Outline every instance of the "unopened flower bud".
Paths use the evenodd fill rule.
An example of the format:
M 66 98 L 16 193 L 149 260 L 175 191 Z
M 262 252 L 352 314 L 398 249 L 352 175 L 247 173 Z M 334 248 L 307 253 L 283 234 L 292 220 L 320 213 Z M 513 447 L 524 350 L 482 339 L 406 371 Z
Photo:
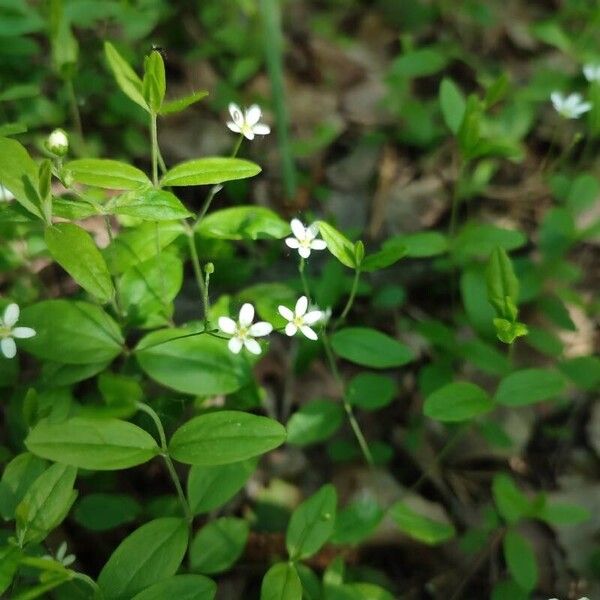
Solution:
M 48 137 L 45 144 L 48 151 L 53 154 L 59 157 L 65 156 L 67 154 L 69 147 L 69 141 L 66 133 L 63 129 L 57 128 Z
M 215 270 L 214 264 L 211 262 L 209 262 L 205 264 L 204 269 L 205 273 L 209 275 L 213 274 Z

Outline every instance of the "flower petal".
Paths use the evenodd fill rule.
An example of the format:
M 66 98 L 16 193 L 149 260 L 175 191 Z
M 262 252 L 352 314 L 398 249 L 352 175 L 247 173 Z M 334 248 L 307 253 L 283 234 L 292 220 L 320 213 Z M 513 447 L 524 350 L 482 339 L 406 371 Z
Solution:
M 241 350 L 243 346 L 243 341 L 238 337 L 233 337 L 229 340 L 228 345 L 228 347 L 231 352 L 235 354 L 238 354 Z
M 237 329 L 237 323 L 233 319 L 223 316 L 218 318 L 218 326 L 220 330 L 227 334 L 232 335 L 236 333 Z
M 298 329 L 296 325 L 291 322 L 286 325 L 285 330 L 285 334 L 291 337 L 295 335 L 297 333 Z
M 303 319 L 304 323 L 308 325 L 312 325 L 322 320 L 324 315 L 323 311 L 317 310 L 313 310 L 305 314 Z
M 295 317 L 302 317 L 306 312 L 308 308 L 308 298 L 303 295 L 297 301 L 295 307 Z
M 278 306 L 278 311 L 281 316 L 288 321 L 292 321 L 294 318 L 294 313 L 292 310 L 285 306 L 281 305 Z
M 251 141 L 255 138 L 254 133 L 252 129 L 248 128 L 244 128 L 243 127 L 242 132 L 245 138 Z
M 257 124 L 253 126 L 253 130 L 256 135 L 266 135 L 270 134 L 271 130 L 269 126 L 263 123 L 257 123 Z
M 7 358 L 12 359 L 16 354 L 16 345 L 12 337 L 7 337 L 0 340 L 0 349 L 2 353 Z
M 241 127 L 234 123 L 235 122 L 228 121 L 226 124 L 227 126 L 232 132 L 239 133 L 241 132 Z
M 257 104 L 252 104 L 245 112 L 245 123 L 252 127 L 257 124 L 260 119 L 262 115 L 262 111 Z
M 298 249 L 299 247 L 299 241 L 295 238 L 287 238 L 286 237 L 285 242 L 287 246 L 293 249 Z
M 319 232 L 319 228 L 316 222 L 307 227 L 307 235 L 310 239 L 314 239 L 318 234 Z
M 15 325 L 19 318 L 20 311 L 19 306 L 15 303 L 10 303 L 6 308 L 4 312 L 3 319 L 4 325 L 10 328 Z
M 15 327 L 11 332 L 13 337 L 23 339 L 30 338 L 36 335 L 36 331 L 32 328 L 28 327 Z
M 254 318 L 255 312 L 253 305 L 249 303 L 245 303 L 241 307 L 238 320 L 240 325 L 244 327 L 250 326 Z
M 293 234 L 297 239 L 301 241 L 306 238 L 306 230 L 304 226 L 300 220 L 296 218 L 291 220 L 290 225 Z
M 300 327 L 300 329 L 304 336 L 311 340 L 315 341 L 318 340 L 318 337 L 314 330 L 309 327 L 305 325 L 304 325 Z
M 310 256 L 311 252 L 312 251 L 308 248 L 304 246 L 300 246 L 298 249 L 298 251 L 300 255 L 302 258 L 306 259 Z
M 261 354 L 261 347 L 259 343 L 255 340 L 252 338 L 246 338 L 244 341 L 244 345 L 247 350 L 253 354 L 257 355 Z
M 244 117 L 242 111 L 238 105 L 234 103 L 230 103 L 228 107 L 231 117 L 234 123 L 240 127 L 244 124 Z
M 260 337 L 268 335 L 273 331 L 273 327 L 270 323 L 266 322 L 258 322 L 254 324 L 249 328 L 249 334 L 254 337 Z
M 310 244 L 310 248 L 314 250 L 323 250 L 327 248 L 327 244 L 324 240 L 318 239 L 314 239 L 316 240 L 312 240 Z

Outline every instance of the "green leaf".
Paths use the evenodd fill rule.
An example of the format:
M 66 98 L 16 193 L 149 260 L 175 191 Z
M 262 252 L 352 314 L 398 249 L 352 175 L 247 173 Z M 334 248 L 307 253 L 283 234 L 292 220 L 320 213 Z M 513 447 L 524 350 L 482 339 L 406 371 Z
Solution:
M 10 520 L 14 518 L 15 508 L 20 502 L 31 485 L 46 469 L 47 463 L 43 460 L 29 453 L 25 452 L 13 458 L 5 467 L 0 482 L 0 516 L 5 520 Z
M 357 266 L 356 257 L 354 244 L 333 226 L 324 221 L 318 221 L 319 232 L 327 244 L 327 248 L 332 255 L 336 258 L 344 265 L 355 270 Z
M 424 231 L 412 234 L 396 236 L 389 239 L 384 243 L 383 247 L 386 248 L 390 246 L 400 245 L 406 248 L 406 256 L 417 258 L 421 258 L 435 256 L 445 253 L 448 249 L 448 241 L 446 236 L 440 232 L 432 231 Z
M 102 302 L 107 302 L 114 296 L 114 289 L 108 268 L 102 255 L 88 232 L 72 223 L 60 223 L 47 227 L 45 231 L 45 241 L 51 255 L 69 274 L 78 284 L 91 294 L 95 296 Z
M 241 556 L 245 548 L 249 533 L 249 523 L 242 519 L 231 517 L 222 517 L 207 523 L 196 535 L 190 547 L 190 564 L 193 571 L 205 574 L 215 574 L 228 570 Z
M 38 477 L 29 488 L 16 509 L 17 537 L 22 543 L 39 542 L 43 540 L 49 532 L 58 526 L 66 516 L 76 497 L 76 493 L 73 489 L 77 471 L 74 467 L 58 464 L 54 464 Z
M 182 575 L 176 575 L 170 578 L 155 584 L 134 596 L 133 600 L 164 600 L 168 598 L 175 600 L 213 600 L 216 594 L 217 588 L 216 583 L 207 577 L 200 575 L 184 574 Z
M 18 202 L 30 213 L 42 219 L 42 214 L 40 206 L 40 201 L 37 191 L 39 186 L 37 165 L 29 155 L 26 149 L 16 140 L 0 137 L 0 184 L 6 187 L 15 197 Z
M 530 592 L 535 589 L 538 579 L 538 571 L 535 556 L 531 545 L 523 536 L 513 529 L 509 529 L 505 535 L 503 542 L 504 557 L 509 571 L 516 582 L 525 590 Z
M 144 75 L 142 83 L 142 93 L 147 104 L 153 113 L 157 114 L 160 110 L 165 96 L 166 86 L 165 68 L 161 52 L 154 50 L 146 58 L 144 62 Z
M 479 259 L 486 259 L 493 253 L 498 246 L 502 248 L 508 252 L 521 247 L 526 243 L 527 239 L 525 235 L 520 231 L 512 229 L 507 229 L 488 224 L 469 223 L 457 235 L 452 248 L 452 252 L 457 261 L 466 262 L 476 258 Z
M 436 545 L 445 542 L 455 536 L 455 529 L 451 524 L 437 521 L 419 514 L 406 504 L 399 501 L 392 505 L 389 510 L 389 514 L 401 531 L 414 538 L 428 545 Z
M 256 468 L 258 461 L 257 457 L 239 462 L 217 466 L 205 466 L 195 465 L 190 469 L 187 482 L 187 496 L 191 511 L 195 515 L 209 512 L 222 506 L 242 489 Z
M 337 494 L 335 488 L 330 484 L 325 484 L 316 493 L 302 503 L 294 510 L 286 531 L 286 546 L 290 559 L 299 560 L 307 558 L 316 554 L 332 535 L 335 526 L 336 514 Z
M 513 322 L 502 318 L 493 318 L 493 324 L 495 328 L 497 338 L 504 343 L 511 344 L 518 338 L 528 335 L 530 332 L 528 327 L 523 323 L 517 321 Z M 516 313 L 516 309 L 511 309 L 515 315 Z M 514 306 L 510 302 L 507 306 Z
M 229 351 L 225 340 L 202 334 L 185 337 L 191 331 L 180 329 L 171 329 L 150 333 L 140 341 L 135 352 L 138 362 L 147 375 L 162 384 L 177 391 L 197 395 L 206 396 L 232 393 L 248 383 L 251 375 L 248 363 L 243 356 L 233 354 Z
M 443 69 L 451 58 L 450 52 L 444 49 L 431 46 L 407 51 L 393 61 L 390 71 L 390 75 L 395 78 L 404 78 L 408 79 L 432 75 Z
M 335 526 L 331 541 L 336 544 L 358 544 L 368 537 L 372 533 L 382 520 L 384 513 L 374 498 L 367 496 L 360 496 L 343 509 L 338 512 L 336 519 Z
M 577 387 L 586 390 L 592 390 L 600 387 L 600 358 L 596 356 L 581 356 L 570 359 L 564 361 L 559 364 L 559 369 L 574 382 Z
M 164 221 L 188 218 L 192 215 L 176 196 L 170 192 L 153 188 L 131 191 L 114 198 L 105 205 L 105 212 L 111 214 L 124 215 L 151 221 Z
M 448 78 L 444 78 L 441 83 L 439 93 L 439 99 L 443 117 L 446 124 L 454 135 L 458 133 L 465 114 L 466 105 L 466 101 L 462 92 L 454 82 Z
M 174 575 L 177 571 L 186 552 L 188 539 L 188 529 L 185 521 L 177 518 L 161 518 L 149 522 L 139 528 L 123 540 L 113 553 L 99 575 L 98 582 L 106 600 L 128 600 L 149 586 Z
M 174 459 L 187 464 L 211 466 L 233 463 L 263 454 L 279 446 L 285 441 L 286 435 L 285 428 L 278 422 L 268 418 L 239 411 L 220 411 L 197 416 L 180 427 L 173 435 L 169 444 L 169 453 Z
M 586 508 L 576 505 L 564 503 L 554 503 L 544 502 L 541 507 L 530 514 L 530 516 L 540 519 L 551 525 L 572 525 L 581 523 L 589 520 L 592 515 Z
M 346 394 L 346 398 L 351 405 L 360 407 L 365 410 L 376 410 L 385 407 L 391 403 L 397 391 L 397 386 L 393 379 L 387 376 L 367 372 L 356 375 L 348 384 Z
M 131 497 L 125 494 L 92 493 L 87 495 L 79 500 L 74 509 L 73 517 L 80 526 L 92 531 L 106 531 L 134 521 L 139 515 L 142 509 L 139 503 Z
M 94 419 L 75 417 L 63 422 L 55 423 L 44 420 L 40 421 L 29 434 L 25 441 L 28 450 L 37 455 L 53 461 L 91 470 L 116 470 L 131 467 L 148 461 L 159 453 L 159 449 L 154 438 L 141 428 L 128 422 L 115 419 Z
M 331 437 L 340 427 L 344 419 L 344 411 L 341 403 L 328 400 L 313 400 L 302 406 L 289 420 L 287 426 L 288 435 L 287 442 L 292 445 L 305 446 L 321 442 Z
M 360 264 L 360 270 L 366 272 L 371 272 L 389 267 L 394 264 L 406 255 L 407 249 L 403 244 L 385 245 L 380 251 L 369 255 L 361 261 L 357 260 L 357 263 Z
M 394 596 L 384 588 L 378 585 L 371 583 L 360 583 L 346 584 L 341 586 L 344 591 L 348 590 L 350 593 L 355 594 L 356 600 L 394 600 Z M 340 600 L 344 600 L 341 597 Z
M 208 91 L 201 90 L 178 99 L 165 102 L 164 101 L 160 110 L 160 115 L 164 116 L 180 112 L 192 105 L 208 96 Z
M 268 570 L 263 579 L 261 589 L 260 600 L 302 600 L 302 585 L 294 564 L 281 562 L 274 565 Z
M 4 594 L 11 584 L 18 569 L 20 561 L 23 552 L 17 547 L 13 546 L 5 546 L 0 548 L 0 594 Z
M 105 54 L 110 67 L 117 82 L 122 91 L 134 102 L 147 111 L 150 110 L 142 92 L 142 81 L 131 67 L 122 57 L 110 42 L 105 42 L 104 47 Z
M 495 395 L 495 401 L 506 406 L 523 406 L 546 400 L 557 396 L 565 389 L 566 380 L 562 374 L 554 370 L 533 368 L 520 370 L 512 373 L 503 378 L 500 383 Z
M 275 212 L 267 208 L 259 206 L 237 206 L 216 211 L 203 218 L 196 230 L 199 235 L 206 238 L 210 238 L 234 240 L 253 240 L 269 238 L 280 239 L 289 234 L 290 230 L 289 224 L 278 216 Z
M 28 352 L 41 359 L 69 364 L 96 364 L 102 361 L 110 361 L 120 354 L 124 343 L 118 326 L 114 320 L 98 306 L 80 301 L 56 300 L 47 300 L 22 309 L 20 321 L 24 325 L 32 327 L 36 330 L 36 337 L 20 340 L 20 345 Z
M 207 157 L 183 162 L 170 169 L 163 177 L 160 183 L 162 187 L 171 186 L 212 185 L 234 180 L 245 179 L 254 176 L 261 172 L 261 168 L 256 164 L 247 160 L 233 158 Z
M 334 351 L 342 358 L 363 366 L 382 369 L 401 366 L 409 362 L 413 359 L 412 351 L 406 346 L 393 338 L 374 329 L 359 327 L 351 327 L 342 329 L 334 334 L 331 340 Z
M 428 396 L 424 404 L 424 414 L 430 418 L 444 422 L 458 422 L 468 420 L 488 412 L 494 408 L 494 403 L 487 393 L 481 387 L 469 382 L 453 382 L 438 389 Z
M 495 504 L 500 514 L 507 523 L 513 524 L 529 514 L 533 505 L 528 498 L 524 495 L 516 485 L 511 477 L 505 474 L 501 473 L 495 475 L 492 484 L 492 490 Z
M 519 289 L 519 284 L 513 269 L 512 264 L 505 250 L 498 246 L 492 253 L 488 262 L 486 274 L 486 279 L 488 295 L 488 299 L 496 311 L 498 316 L 512 322 L 516 321 L 516 306 L 518 301 Z
M 112 273 L 121 273 L 132 267 L 136 267 L 142 262 L 154 257 L 167 247 L 185 231 L 180 222 L 168 221 L 157 223 L 144 223 L 137 227 L 122 231 L 104 251 L 105 258 Z
M 151 182 L 144 172 L 126 163 L 109 159 L 79 159 L 68 162 L 64 167 L 70 174 L 74 181 L 83 184 L 107 189 L 124 190 L 136 190 L 143 186 L 151 186 Z
M 172 312 L 172 302 L 180 291 L 183 281 L 183 262 L 179 257 L 168 251 L 130 267 L 123 275 L 119 282 L 120 299 L 122 309 L 129 322 L 140 327 L 152 327 L 169 325 Z
M 530 600 L 530 595 L 524 590 L 513 580 L 509 578 L 509 580 L 500 581 L 494 586 L 491 598 L 491 600 Z

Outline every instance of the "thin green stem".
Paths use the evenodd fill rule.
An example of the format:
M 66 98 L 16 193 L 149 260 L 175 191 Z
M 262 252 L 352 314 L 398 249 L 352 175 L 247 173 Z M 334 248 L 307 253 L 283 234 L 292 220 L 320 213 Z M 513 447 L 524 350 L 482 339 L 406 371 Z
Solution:
M 150 123 L 151 150 L 152 170 L 152 179 L 154 187 L 158 187 L 158 147 L 157 124 L 157 115 L 151 112 Z
M 111 278 L 113 282 L 113 286 L 115 291 L 114 299 L 112 301 L 113 307 L 118 316 L 121 318 L 124 316 L 121 304 L 119 286 L 116 278 L 111 272 Z M 112 228 L 109 215 L 105 215 L 105 225 L 110 244 L 112 245 L 114 240 Z
M 199 257 L 197 251 L 194 235 L 194 230 L 185 220 L 183 223 L 186 228 L 186 235 L 195 278 L 201 297 L 203 305 L 204 319 L 206 325 L 208 322 L 208 313 L 210 308 L 209 303 L 208 292 L 202 274 Z
M 344 408 L 349 420 L 351 427 L 360 447 L 364 457 L 369 466 L 373 466 L 374 462 L 371 452 L 353 411 L 352 407 L 346 399 L 344 382 L 339 371 L 327 333 L 323 330 L 321 336 L 327 359 L 332 373 L 341 390 L 341 397 Z
M 346 318 L 353 305 L 356 295 L 358 288 L 361 272 L 359 268 L 355 269 L 355 273 L 350 294 L 342 312 L 336 322 L 334 328 L 337 328 Z
M 463 161 L 462 157 L 459 157 L 459 162 L 457 175 L 452 194 L 452 200 L 450 221 L 449 228 L 449 237 L 453 239 L 456 232 L 458 216 L 458 211 L 460 203 L 460 190 L 464 169 Z
M 67 93 L 71 115 L 75 129 L 79 137 L 84 151 L 85 143 L 81 117 L 72 79 L 68 77 L 65 81 L 65 86 Z
M 304 293 L 310 303 L 310 291 L 308 283 L 305 272 L 306 260 L 303 258 L 301 258 L 299 264 L 299 272 L 301 280 Z
M 178 476 L 168 452 L 168 447 L 165 432 L 161 421 L 157 413 L 148 405 L 139 401 L 136 405 L 138 409 L 149 415 L 154 422 L 158 431 L 160 441 L 161 453 L 166 463 L 167 469 L 175 487 L 185 517 L 190 527 L 193 520 L 193 516 L 186 498 Z

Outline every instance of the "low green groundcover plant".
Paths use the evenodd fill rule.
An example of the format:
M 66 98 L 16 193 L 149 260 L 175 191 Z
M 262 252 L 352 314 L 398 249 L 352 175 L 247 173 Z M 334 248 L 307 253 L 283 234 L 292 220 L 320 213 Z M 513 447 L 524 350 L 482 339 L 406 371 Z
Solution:
M 562 361 L 555 367 L 520 367 L 511 350 L 530 334 L 544 350 L 549 342 L 520 316 L 523 301 L 536 301 L 550 264 L 563 259 L 549 243 L 537 279 L 529 268 L 525 295 L 510 253 L 526 243 L 523 234 L 489 225 L 458 228 L 459 193 L 454 198 L 450 235 L 426 232 L 390 239 L 374 252 L 325 221 L 285 220 L 268 208 L 252 205 L 210 210 L 224 185 L 260 175 L 261 166 L 238 156 L 242 143 L 270 133 L 256 104 L 244 110 L 231 103 L 228 127 L 236 136 L 230 156 L 197 158 L 166 166 L 158 142 L 158 121 L 203 99 L 205 92 L 167 101 L 163 57 L 157 49 L 146 57 L 141 77 L 109 42 L 105 45 L 106 60 L 121 91 L 148 116 L 151 173 L 114 158 L 69 158 L 69 139 L 62 129 L 49 134 L 42 157 L 34 158 L 6 127 L 0 140 L 0 177 L 3 199 L 1 223 L 45 252 L 78 286 L 61 290 L 49 281 L 40 301 L 14 283 L 13 297 L 2 298 L 0 379 L 3 387 L 8 446 L 0 487 L 0 514 L 10 528 L 0 540 L 0 593 L 16 599 L 43 597 L 119 600 L 212 599 L 217 591 L 216 577 L 234 567 L 250 541 L 252 517 L 218 513 L 246 484 L 258 468 L 260 457 L 285 444 L 302 447 L 329 442 L 345 423 L 353 437 L 328 445 L 330 455 L 357 458 L 373 469 L 389 460 L 390 445 L 365 437 L 360 418 L 388 406 L 398 396 L 397 369 L 421 359 L 418 349 L 389 327 L 381 330 L 347 321 L 369 278 L 402 260 L 438 257 L 440 270 L 456 281 L 473 334 L 464 339 L 441 322 L 422 319 L 414 329 L 430 348 L 420 370 L 424 417 L 450 433 L 450 446 L 467 433 L 478 432 L 491 444 L 511 444 L 491 414 L 563 397 L 569 388 L 592 389 L 598 385 L 598 360 L 591 357 Z M 294 507 L 278 558 L 261 573 L 261 600 L 342 599 L 392 599 L 395 592 L 375 577 L 346 578 L 342 552 L 321 573 L 313 560 L 326 545 L 349 548 L 368 538 L 384 518 L 418 543 L 433 546 L 460 539 L 465 552 L 501 544 L 506 572 L 493 598 L 527 598 L 539 584 L 536 554 L 521 526 L 531 519 L 550 524 L 580 523 L 590 516 L 583 508 L 527 494 L 508 473 L 494 476 L 487 515 L 469 529 L 442 516 L 436 517 L 405 497 L 391 501 L 368 494 L 340 507 L 335 487 L 327 482 Z M 323 355 L 337 389 L 332 396 L 305 402 L 283 425 L 264 396 L 254 370 L 277 335 L 277 345 L 309 362 L 317 355 Z M 488 137 L 482 124 L 501 95 L 502 80 L 490 86 L 484 99 L 474 94 L 465 99 L 456 84 L 446 78 L 439 89 L 442 115 L 458 146 L 464 181 L 481 157 L 503 156 L 507 148 Z M 298 267 L 297 285 L 266 280 L 230 294 L 215 295 L 213 283 L 221 270 L 234 269 L 245 259 L 237 250 L 282 253 Z M 66 518 L 95 535 L 129 526 L 130 534 L 108 538 L 113 546 L 98 574 L 83 573 L 57 533 Z M 188 322 L 173 322 L 174 303 L 181 291 L 185 263 L 191 264 L 199 299 Z M 341 291 L 327 290 L 328 280 L 311 269 L 313 259 L 330 253 L 351 276 Z M 552 95 L 556 110 L 566 118 L 577 118 L 592 107 L 580 97 Z M 190 186 L 209 186 L 204 204 L 196 214 L 186 206 L 179 191 Z M 465 360 L 486 376 L 470 381 L 453 375 L 453 364 Z M 375 301 L 393 309 L 402 304 L 402 294 L 389 284 Z M 153 499 L 151 479 L 168 476 L 174 494 Z M 563 303 L 546 294 L 548 311 L 559 320 L 568 320 Z M 101 224 L 108 242 L 100 249 L 87 223 Z M 144 507 L 129 490 L 137 481 L 150 497 Z M 7 257 L 16 272 L 28 262 L 27 252 Z M 101 474 L 141 466 L 130 479 Z M 350 376 L 340 366 L 344 360 L 354 366 Z

